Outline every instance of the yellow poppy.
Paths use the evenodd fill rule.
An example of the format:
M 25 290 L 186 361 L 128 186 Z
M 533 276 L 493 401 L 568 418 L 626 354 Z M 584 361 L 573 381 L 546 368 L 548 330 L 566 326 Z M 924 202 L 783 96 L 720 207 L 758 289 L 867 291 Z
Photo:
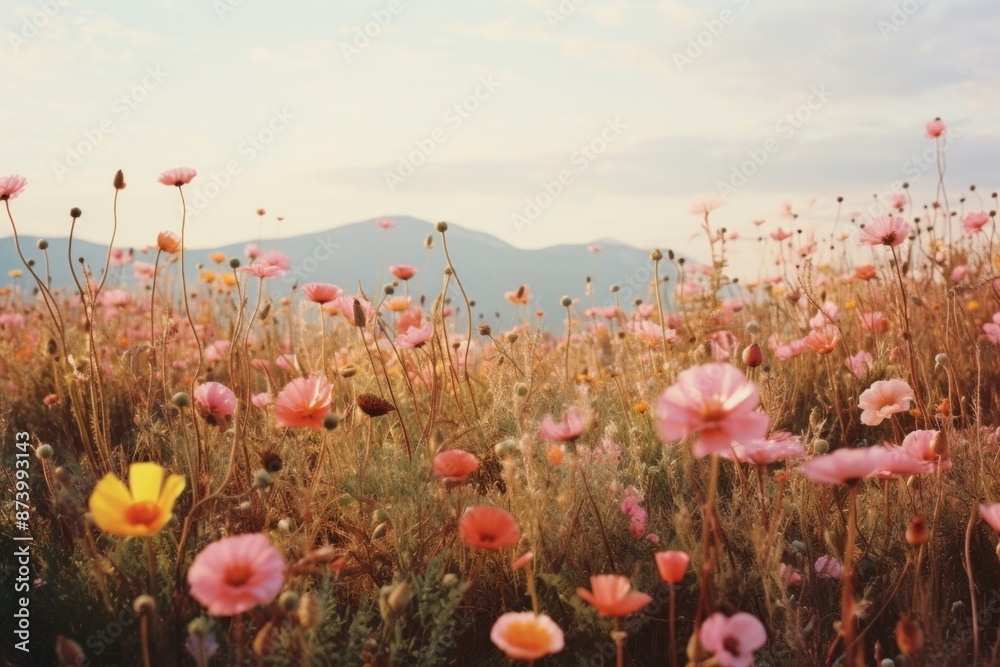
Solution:
M 108 473 L 98 482 L 88 501 L 89 508 L 95 524 L 105 532 L 122 536 L 141 536 L 154 534 L 163 528 L 171 517 L 173 505 L 186 486 L 184 477 L 176 474 L 165 475 L 166 470 L 154 462 L 131 464 L 129 471 L 129 484 L 128 488 L 114 473 Z

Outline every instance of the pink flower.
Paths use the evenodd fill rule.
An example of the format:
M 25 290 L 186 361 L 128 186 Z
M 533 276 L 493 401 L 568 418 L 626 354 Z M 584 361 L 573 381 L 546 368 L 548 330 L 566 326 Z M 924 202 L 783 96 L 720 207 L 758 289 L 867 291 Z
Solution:
M 753 615 L 743 612 L 739 612 L 730 617 L 718 612 L 708 617 L 702 624 L 699 633 L 700 642 L 705 649 L 713 653 L 714 661 L 726 667 L 748 667 L 753 663 L 755 651 L 764 646 L 767 640 L 767 635 L 763 624 Z
M 229 353 L 231 346 L 231 342 L 228 340 L 218 340 L 205 347 L 204 355 L 206 361 L 217 362 L 226 358 Z
M 928 123 L 925 127 L 925 133 L 928 138 L 938 138 L 944 133 L 946 129 L 945 125 L 940 118 L 935 118 L 934 120 Z
M 336 285 L 328 283 L 309 282 L 302 286 L 302 293 L 311 301 L 318 304 L 326 303 L 340 296 L 343 292 L 341 288 Z
M 145 282 L 152 280 L 154 276 L 154 265 L 144 262 L 135 262 L 133 266 L 133 273 L 135 278 L 140 281 Z
M 870 426 L 876 426 L 893 414 L 908 411 L 910 407 L 910 402 L 914 400 L 914 392 L 907 382 L 901 379 L 892 379 L 884 381 L 878 381 L 860 395 L 859 406 L 863 411 L 861 415 L 861 422 Z
M 255 276 L 261 279 L 276 277 L 282 277 L 286 272 L 277 266 L 266 264 L 262 262 L 255 262 L 247 266 L 241 267 L 237 270 L 241 273 Z
M 1000 344 L 1000 310 L 992 316 L 992 322 L 986 323 L 982 327 L 987 338 L 992 344 Z
M 699 458 L 711 453 L 731 452 L 733 442 L 744 444 L 765 436 L 769 420 L 767 415 L 755 411 L 759 403 L 759 391 L 755 384 L 747 380 L 740 370 L 728 363 L 711 363 L 692 367 L 680 373 L 675 384 L 666 390 L 657 402 L 655 412 L 658 433 L 665 442 L 675 442 L 694 434 L 698 435 L 693 452 Z
M 840 333 L 838 328 L 832 324 L 828 324 L 820 329 L 814 329 L 809 332 L 805 339 L 806 344 L 816 352 L 821 355 L 827 354 L 833 351 L 839 342 L 840 338 Z
M 418 272 L 417 268 L 411 265 L 391 265 L 389 268 L 390 273 L 399 280 L 407 281 L 413 277 Z
M 862 330 L 868 332 L 884 333 L 888 331 L 890 323 L 887 317 L 880 311 L 871 311 L 867 312 L 859 313 L 859 316 Z
M 260 408 L 264 408 L 271 403 L 271 399 L 270 395 L 266 392 L 260 392 L 262 393 L 253 394 L 251 398 L 251 403 L 256 407 Z
M 644 508 L 640 507 L 641 500 L 636 489 L 630 486 L 626 492 L 626 496 L 620 506 L 622 513 L 629 517 L 629 532 L 637 539 L 642 539 L 646 533 L 647 521 L 647 514 Z
M 595 575 L 590 577 L 591 591 L 579 586 L 576 591 L 578 595 L 593 606 L 602 616 L 617 617 L 627 616 L 640 610 L 651 602 L 652 598 L 647 594 L 631 590 L 631 585 L 629 580 L 626 576 L 611 574 Z
M 860 378 L 866 374 L 873 366 L 873 356 L 863 349 L 856 354 L 847 358 L 845 363 L 856 378 Z
M 538 434 L 542 439 L 561 442 L 576 440 L 586 429 L 589 415 L 575 406 L 570 406 L 565 412 L 563 422 L 554 422 L 552 415 L 545 415 Z
M 259 248 L 256 244 L 250 243 L 245 246 L 244 252 L 247 257 L 252 261 L 260 257 L 261 256 L 261 252 Z
M 918 460 L 928 462 L 936 466 L 938 462 L 938 455 L 940 440 L 945 435 L 937 430 L 919 430 L 909 433 L 903 440 L 902 447 L 909 455 Z M 951 469 L 952 464 L 945 453 L 941 458 L 941 470 Z
M 320 375 L 292 379 L 276 397 L 274 409 L 277 427 L 322 429 L 324 417 L 330 412 L 331 396 L 331 387 L 326 378 Z
M 386 230 L 397 227 L 395 221 L 388 219 L 381 219 L 376 222 L 377 226 L 378 226 L 384 230 Z
M 769 465 L 779 460 L 785 460 L 793 458 L 799 458 L 805 455 L 805 450 L 797 437 L 787 432 L 781 431 L 771 434 L 770 438 L 753 440 L 746 444 L 734 444 L 732 449 L 737 461 L 744 463 L 749 463 L 753 465 Z
M 953 282 L 960 282 L 967 275 L 968 271 L 967 266 L 963 264 L 955 266 L 950 275 L 950 280 Z
M 788 565 L 784 563 L 780 563 L 779 568 L 779 578 L 786 586 L 795 585 L 801 583 L 802 579 L 801 575 L 794 566 Z
M 290 261 L 285 253 L 280 251 L 274 250 L 262 254 L 259 259 L 264 265 L 280 268 L 283 272 L 289 270 L 291 267 Z
M 0 201 L 5 201 L 14 199 L 19 195 L 26 185 L 26 179 L 19 175 L 10 175 L 5 177 L 0 177 Z
M 348 295 L 342 295 L 329 302 L 331 308 L 335 308 L 352 326 L 356 326 L 354 311 L 354 302 L 358 301 L 365 315 L 367 321 L 371 321 L 375 314 L 375 310 L 371 303 L 360 297 L 356 297 Z
M 197 174 L 196 170 L 183 167 L 179 167 L 165 171 L 159 176 L 158 181 L 164 185 L 180 187 L 189 183 Z
M 864 478 L 874 476 L 894 463 L 893 457 L 881 445 L 856 449 L 846 448 L 839 449 L 829 454 L 818 456 L 798 467 L 798 471 L 804 474 L 811 482 L 838 485 L 856 482 Z
M 479 459 L 471 453 L 461 449 L 453 449 L 440 452 L 434 456 L 432 465 L 434 474 L 446 482 L 455 483 L 464 483 L 469 475 L 479 467 Z
M 910 235 L 910 225 L 901 217 L 888 216 L 875 219 L 863 227 L 861 231 L 860 241 L 862 245 L 873 246 L 883 245 L 893 247 L 900 245 Z
M 289 373 L 295 373 L 299 372 L 299 366 L 296 355 L 292 354 L 282 354 L 276 358 L 275 363 L 279 368 Z
M 985 226 L 989 223 L 990 217 L 988 213 L 984 211 L 970 212 L 963 217 L 962 223 L 963 229 L 967 234 L 973 234 L 981 232 Z
M 280 553 L 262 533 L 252 533 L 223 538 L 209 545 L 197 555 L 188 572 L 187 578 L 191 594 L 213 616 L 231 616 L 248 611 L 258 605 L 268 604 L 277 596 L 284 584 L 285 563 Z
M 599 253 L 602 249 L 603 248 L 599 245 L 593 244 L 587 246 L 588 251 L 592 253 Z
M 780 243 L 789 238 L 793 236 L 792 232 L 787 232 L 780 227 L 778 229 L 770 233 L 771 238 Z
M 814 567 L 817 577 L 821 579 L 840 579 L 842 575 L 842 565 L 834 556 L 824 555 L 817 558 Z
M 230 416 L 234 413 L 237 405 L 237 399 L 232 390 L 219 382 L 207 382 L 198 386 L 194 391 L 194 399 L 200 412 L 208 422 L 221 428 L 227 428 Z
M 895 209 L 901 209 L 905 207 L 906 203 L 906 196 L 901 193 L 894 193 L 889 196 L 889 202 L 891 207 Z
M 895 479 L 916 474 L 924 474 L 933 473 L 935 469 L 934 464 L 917 458 L 901 447 L 891 446 L 885 446 L 886 458 L 881 469 L 877 472 L 875 476 L 882 479 Z
M 979 509 L 981 516 L 991 528 L 1000 534 L 1000 503 L 993 503 L 991 504 L 980 504 Z
M 426 322 L 418 327 L 414 326 L 410 326 L 406 331 L 397 335 L 396 340 L 396 345 L 401 349 L 409 349 L 419 347 L 433 336 L 433 328 L 431 322 Z

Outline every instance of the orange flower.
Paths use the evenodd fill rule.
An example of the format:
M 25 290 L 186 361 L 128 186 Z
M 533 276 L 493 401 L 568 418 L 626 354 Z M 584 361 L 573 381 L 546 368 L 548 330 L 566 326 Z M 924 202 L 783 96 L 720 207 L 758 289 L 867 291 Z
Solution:
M 470 546 L 496 551 L 517 544 L 521 536 L 519 528 L 513 516 L 501 508 L 487 505 L 478 505 L 467 510 L 459 522 L 459 531 L 464 542 Z
M 680 582 L 685 575 L 688 566 L 690 562 L 690 558 L 686 552 L 677 550 L 656 553 L 654 557 L 661 577 L 663 581 L 669 584 L 675 584 Z
M 627 616 L 638 611 L 650 603 L 652 599 L 649 595 L 631 590 L 631 585 L 628 578 L 620 575 L 608 574 L 606 575 L 595 575 L 590 578 L 592 591 L 579 587 L 576 592 L 582 598 L 593 606 L 602 616 L 621 617 Z
M 855 275 L 859 279 L 867 281 L 876 277 L 877 273 L 874 265 L 866 264 L 856 268 Z
M 564 649 L 564 636 L 562 630 L 546 614 L 537 615 L 532 612 L 509 612 L 501 616 L 495 623 L 490 634 L 491 640 L 512 660 L 524 660 L 532 663 L 536 660 Z
M 176 254 L 180 249 L 180 239 L 175 233 L 168 231 L 163 231 L 158 234 L 157 241 L 157 245 L 160 250 L 169 254 Z
M 565 446 L 560 444 L 553 443 L 549 443 L 547 449 L 546 454 L 549 461 L 553 466 L 558 466 L 562 464 L 565 453 Z
M 208 257 L 217 264 L 223 263 L 227 258 L 226 253 L 219 251 L 209 253 Z

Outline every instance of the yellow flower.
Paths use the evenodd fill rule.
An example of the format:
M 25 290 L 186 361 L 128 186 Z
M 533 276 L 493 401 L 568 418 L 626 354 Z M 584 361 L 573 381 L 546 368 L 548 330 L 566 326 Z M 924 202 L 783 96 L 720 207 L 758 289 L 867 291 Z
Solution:
M 217 275 L 214 271 L 208 270 L 203 270 L 200 274 L 200 278 L 204 283 L 209 284 L 215 282 Z
M 648 404 L 644 402 L 639 402 L 633 406 L 634 412 L 638 414 L 644 414 L 648 409 Z
M 129 470 L 129 484 L 128 488 L 114 473 L 107 473 L 98 483 L 89 498 L 88 505 L 95 524 L 105 532 L 122 536 L 138 536 L 151 535 L 162 529 L 170 519 L 174 503 L 185 488 L 185 480 L 182 475 L 169 474 L 164 482 L 165 469 L 155 463 L 133 463 Z
M 9 277 L 14 278 L 18 278 L 22 276 L 23 272 L 19 269 L 12 269 L 8 271 L 8 273 Z
M 235 286 L 236 282 L 236 277 L 231 273 L 223 273 L 220 277 L 223 284 L 227 287 L 231 287 Z
M 980 309 L 981 306 L 980 303 L 974 300 L 970 300 L 967 304 L 966 307 L 969 312 L 974 312 Z
M 845 303 L 845 309 L 848 310 L 852 310 L 856 308 L 857 304 L 855 300 L 850 300 Z

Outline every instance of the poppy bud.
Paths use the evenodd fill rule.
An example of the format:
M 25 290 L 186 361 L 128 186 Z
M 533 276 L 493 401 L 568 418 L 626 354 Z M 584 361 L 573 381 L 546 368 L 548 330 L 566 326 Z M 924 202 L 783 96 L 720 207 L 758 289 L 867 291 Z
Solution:
M 743 349 L 742 358 L 747 367 L 752 368 L 758 368 L 763 362 L 763 353 L 761 348 L 756 342 Z

